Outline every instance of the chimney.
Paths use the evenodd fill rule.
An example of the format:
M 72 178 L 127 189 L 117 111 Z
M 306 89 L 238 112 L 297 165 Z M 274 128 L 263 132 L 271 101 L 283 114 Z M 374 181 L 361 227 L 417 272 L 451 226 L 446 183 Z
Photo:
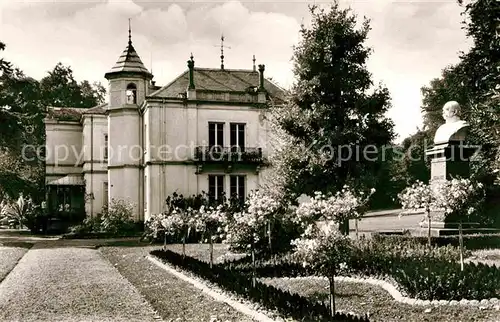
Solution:
M 187 62 L 189 70 L 189 83 L 187 91 L 187 98 L 190 99 L 196 99 L 196 94 L 194 82 L 194 62 L 192 52 L 189 60 Z
M 258 98 L 258 103 L 265 103 L 266 101 L 266 92 L 264 86 L 264 75 L 265 65 L 261 64 L 258 65 L 259 75 L 259 79 Z

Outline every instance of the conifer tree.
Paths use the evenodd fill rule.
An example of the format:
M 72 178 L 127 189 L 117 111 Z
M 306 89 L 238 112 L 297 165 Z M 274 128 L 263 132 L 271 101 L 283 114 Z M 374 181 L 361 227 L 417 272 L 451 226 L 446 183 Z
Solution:
M 271 107 L 271 120 L 274 131 L 274 152 L 271 158 L 273 164 L 272 189 L 281 198 L 292 200 L 304 193 L 310 195 L 315 191 L 328 192 L 338 191 L 346 184 L 359 188 L 374 188 L 374 177 L 383 162 L 382 147 L 390 143 L 394 137 L 392 121 L 384 115 L 390 107 L 390 97 L 388 89 L 381 85 L 374 86 L 371 75 L 367 69 L 366 62 L 372 50 L 364 45 L 370 29 L 369 20 L 365 18 L 359 27 L 357 16 L 349 9 L 341 9 L 336 1 L 328 11 L 311 5 L 312 23 L 310 27 L 301 26 L 301 42 L 294 49 L 294 69 L 295 81 L 286 105 Z

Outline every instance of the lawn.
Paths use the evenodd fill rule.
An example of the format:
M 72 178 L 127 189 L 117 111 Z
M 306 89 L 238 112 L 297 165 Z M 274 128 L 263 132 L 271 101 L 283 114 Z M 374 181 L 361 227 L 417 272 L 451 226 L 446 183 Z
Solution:
M 209 262 L 210 255 L 209 250 L 209 244 L 187 244 L 185 249 L 186 251 L 186 255 L 197 259 L 202 261 Z M 214 245 L 214 253 L 213 257 L 214 259 L 214 263 L 218 263 L 233 259 L 240 258 L 245 255 L 233 253 L 229 251 L 229 245 L 219 243 Z M 166 249 L 173 251 L 173 252 L 182 253 L 182 244 L 170 244 L 166 245 Z
M 0 240 L 0 283 L 7 275 L 16 265 L 20 259 L 21 259 L 31 246 L 30 244 L 15 243 L 1 242 Z
M 220 321 L 249 322 L 253 320 L 224 303 L 216 301 L 190 284 L 179 279 L 144 258 L 151 250 L 161 248 L 161 246 L 149 247 L 101 247 L 100 251 L 118 270 L 124 277 L 128 279 L 147 300 L 165 321 Z M 205 247 L 195 244 L 186 246 L 186 251 L 189 256 L 208 257 L 208 247 L 206 244 L 207 255 L 204 254 Z M 225 246 L 217 246 L 215 250 L 215 258 L 226 253 Z M 168 245 L 172 249 L 181 252 L 182 245 Z

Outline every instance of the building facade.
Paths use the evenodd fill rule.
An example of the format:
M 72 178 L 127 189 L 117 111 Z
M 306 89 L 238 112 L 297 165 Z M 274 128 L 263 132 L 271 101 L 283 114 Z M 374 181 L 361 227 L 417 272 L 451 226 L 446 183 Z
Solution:
M 204 192 L 216 200 L 223 195 L 243 198 L 252 190 L 258 189 L 263 182 L 268 166 L 266 161 L 270 152 L 269 139 L 270 134 L 266 114 L 270 104 L 283 104 L 284 91 L 264 77 L 264 64 L 248 70 L 225 69 L 223 64 L 218 68 L 197 68 L 191 55 L 186 71 L 165 86 L 156 86 L 151 73 L 147 70 L 133 46 L 129 34 L 129 42 L 116 64 L 105 76 L 108 81 L 108 102 L 90 109 L 60 108 L 48 108 L 46 120 L 46 178 L 48 205 L 51 211 L 69 210 L 84 211 L 87 216 L 95 216 L 114 199 L 131 202 L 135 206 L 136 220 L 143 220 L 164 210 L 166 197 L 175 192 L 188 196 Z

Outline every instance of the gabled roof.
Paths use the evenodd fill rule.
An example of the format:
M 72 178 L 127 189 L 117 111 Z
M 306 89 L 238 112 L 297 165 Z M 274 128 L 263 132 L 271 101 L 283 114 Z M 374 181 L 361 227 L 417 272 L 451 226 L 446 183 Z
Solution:
M 251 89 L 259 86 L 259 74 L 257 71 L 249 70 L 225 69 L 197 68 L 195 66 L 193 75 L 195 88 L 199 90 L 234 92 L 245 92 Z M 187 70 L 167 85 L 149 95 L 152 97 L 178 97 L 180 93 L 185 93 L 189 83 L 189 71 Z M 264 87 L 274 100 L 284 101 L 286 91 L 265 78 L 264 83 Z
M 132 44 L 132 40 L 129 40 L 128 45 L 122 53 L 118 60 L 115 64 L 110 71 L 105 74 L 105 79 L 112 75 L 116 73 L 137 73 L 142 74 L 151 79 L 153 76 L 144 65 Z

